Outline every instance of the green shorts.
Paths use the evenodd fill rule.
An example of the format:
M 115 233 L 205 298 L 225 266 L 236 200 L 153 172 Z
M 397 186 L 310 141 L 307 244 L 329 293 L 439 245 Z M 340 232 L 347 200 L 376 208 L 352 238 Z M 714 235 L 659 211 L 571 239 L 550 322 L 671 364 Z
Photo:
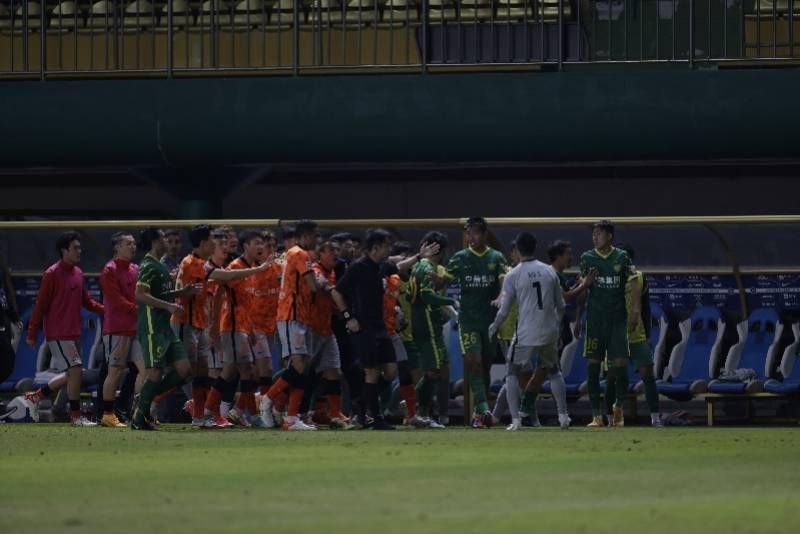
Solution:
M 629 358 L 629 350 L 627 324 L 627 320 L 624 319 L 620 321 L 587 321 L 584 350 L 584 357 L 588 359 L 603 360 L 607 357 L 611 359 L 618 358 Z
M 484 329 L 470 329 L 459 327 L 459 337 L 461 349 L 463 354 L 471 353 L 476 354 L 481 354 L 484 359 L 491 362 L 496 357 L 496 344 L 493 340 L 489 338 L 488 331 L 488 326 Z
M 630 357 L 633 367 L 637 370 L 642 367 L 654 365 L 650 344 L 646 341 L 641 341 L 629 344 Z
M 418 365 L 411 368 L 424 369 L 439 369 L 443 366 L 449 364 L 448 355 L 442 338 L 440 334 L 439 336 L 420 336 L 414 338 L 414 345 L 416 346 Z M 409 352 L 409 363 L 413 360 Z
M 163 368 L 169 366 L 181 360 L 188 359 L 188 355 L 183 344 L 171 330 L 169 334 L 165 333 L 158 333 L 140 336 L 140 342 L 142 346 L 144 364 L 146 368 Z
M 408 364 L 411 369 L 420 369 L 420 356 L 419 351 L 414 341 L 412 339 L 411 341 L 403 340 L 403 344 L 405 348 L 408 358 Z

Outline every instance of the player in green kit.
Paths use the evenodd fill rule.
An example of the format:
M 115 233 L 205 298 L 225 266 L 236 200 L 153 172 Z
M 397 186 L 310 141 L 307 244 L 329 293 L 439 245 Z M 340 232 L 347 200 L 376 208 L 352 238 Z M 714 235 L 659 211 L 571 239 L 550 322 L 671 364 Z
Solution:
M 439 245 L 439 252 L 431 257 L 422 259 L 414 266 L 409 283 L 412 318 L 411 322 L 414 345 L 417 351 L 418 367 L 423 373 L 416 387 L 420 416 L 426 420 L 429 418 L 433 395 L 437 391 L 442 369 L 448 362 L 447 352 L 443 339 L 442 328 L 448 319 L 443 308 L 447 306 L 457 306 L 456 301 L 441 294 L 436 288 L 437 268 L 442 260 L 447 246 L 447 237 L 440 232 L 433 231 L 426 234 L 422 240 L 422 246 Z M 430 426 L 434 428 L 445 428 L 431 420 Z
M 480 428 L 493 425 L 493 418 L 488 406 L 486 385 L 484 381 L 484 364 L 489 365 L 494 358 L 496 341 L 488 337 L 488 327 L 493 321 L 497 310 L 492 304 L 499 295 L 502 285 L 502 278 L 508 270 L 507 261 L 501 252 L 488 247 L 488 225 L 483 217 L 472 217 L 466 222 L 465 229 L 468 240 L 468 248 L 461 250 L 450 258 L 446 271 L 446 277 L 459 282 L 460 292 L 459 333 L 465 368 L 469 374 L 469 386 L 475 398 L 475 404 L 472 427 Z
M 632 272 L 632 264 L 627 252 L 613 247 L 614 225 L 604 220 L 593 225 L 592 234 L 594 249 L 583 253 L 580 260 L 580 272 L 584 278 L 594 271 L 596 275 L 593 285 L 589 289 L 586 297 L 587 313 L 584 355 L 588 362 L 588 387 L 593 417 L 590 427 L 603 427 L 601 401 L 600 376 L 602 362 L 607 359 L 609 370 L 613 372 L 616 391 L 616 401 L 613 408 L 613 426 L 624 426 L 623 403 L 628 390 L 628 377 L 627 368 L 629 356 L 628 332 L 636 329 L 640 319 L 640 302 L 633 302 L 631 315 L 627 313 L 625 295 L 628 279 Z M 575 337 L 580 336 L 580 319 L 575 326 Z M 580 317 L 583 299 L 578 302 L 577 317 Z M 632 288 L 638 285 L 637 280 L 631 280 Z
M 170 326 L 170 318 L 173 313 L 183 314 L 183 307 L 170 301 L 177 295 L 196 295 L 202 289 L 197 285 L 189 285 L 177 291 L 171 291 L 172 280 L 169 270 L 159 259 L 166 251 L 166 244 L 163 230 L 151 227 L 141 231 L 140 240 L 142 249 L 148 251 L 140 264 L 135 292 L 137 304 L 137 335 L 142 347 L 146 371 L 138 402 L 131 420 L 131 428 L 135 430 L 155 430 L 146 417 L 149 413 L 151 403 L 158 394 L 186 383 L 191 373 L 191 367 L 185 348 Z M 168 366 L 172 369 L 164 376 L 163 371 Z
M 640 319 L 635 329 L 628 334 L 631 363 L 638 373 L 643 382 L 646 400 L 651 416 L 651 424 L 655 427 L 663 427 L 660 411 L 658 394 L 654 371 L 654 363 L 649 339 L 651 320 L 649 300 L 649 288 L 644 273 L 633 268 L 626 287 L 626 309 L 630 317 L 634 312 L 634 303 L 639 302 Z M 615 386 L 610 379 L 606 389 L 606 396 L 607 410 L 611 399 L 615 397 Z M 633 263 L 634 259 L 634 250 L 629 244 L 616 244 L 616 248 L 623 250 L 628 254 Z

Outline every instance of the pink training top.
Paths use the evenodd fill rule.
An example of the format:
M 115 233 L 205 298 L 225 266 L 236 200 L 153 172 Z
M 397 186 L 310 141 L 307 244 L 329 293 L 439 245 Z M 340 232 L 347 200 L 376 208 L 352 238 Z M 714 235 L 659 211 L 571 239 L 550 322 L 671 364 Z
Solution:
M 137 321 L 135 297 L 135 290 L 138 272 L 138 265 L 121 259 L 114 259 L 107 263 L 100 275 L 99 282 L 103 292 L 104 306 L 103 335 L 111 334 L 126 336 L 136 336 Z
M 62 260 L 52 265 L 44 272 L 39 292 L 29 325 L 28 332 L 28 339 L 35 341 L 38 330 L 43 326 L 45 338 L 49 341 L 56 341 L 79 340 L 81 336 L 81 307 L 102 315 L 104 311 L 103 306 L 92 298 L 84 286 L 83 273 L 79 267 L 68 264 Z

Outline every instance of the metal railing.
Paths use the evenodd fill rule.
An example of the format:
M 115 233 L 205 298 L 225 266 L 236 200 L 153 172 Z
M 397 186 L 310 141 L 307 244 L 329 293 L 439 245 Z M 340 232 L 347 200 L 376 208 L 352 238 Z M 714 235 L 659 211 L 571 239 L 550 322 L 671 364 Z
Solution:
M 228 2 L 222 0 L 154 2 L 150 0 L 0 0 L 0 77 L 40 77 L 64 75 L 90 76 L 108 73 L 170 75 L 230 71 L 294 74 L 329 69 L 402 69 L 418 73 L 460 67 L 502 67 L 525 66 L 558 69 L 571 65 L 602 63 L 627 64 L 675 64 L 693 67 L 696 63 L 721 64 L 732 61 L 781 62 L 800 58 L 799 28 L 800 0 L 243 0 Z

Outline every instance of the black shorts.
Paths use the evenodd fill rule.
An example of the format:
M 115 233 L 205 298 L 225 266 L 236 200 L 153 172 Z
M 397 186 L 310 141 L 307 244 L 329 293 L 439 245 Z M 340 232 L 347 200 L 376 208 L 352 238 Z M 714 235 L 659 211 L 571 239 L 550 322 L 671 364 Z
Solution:
M 392 363 L 396 363 L 396 355 L 391 340 L 386 331 L 364 330 L 350 335 L 354 352 L 359 359 L 363 368 L 367 369 L 376 368 L 382 365 Z

